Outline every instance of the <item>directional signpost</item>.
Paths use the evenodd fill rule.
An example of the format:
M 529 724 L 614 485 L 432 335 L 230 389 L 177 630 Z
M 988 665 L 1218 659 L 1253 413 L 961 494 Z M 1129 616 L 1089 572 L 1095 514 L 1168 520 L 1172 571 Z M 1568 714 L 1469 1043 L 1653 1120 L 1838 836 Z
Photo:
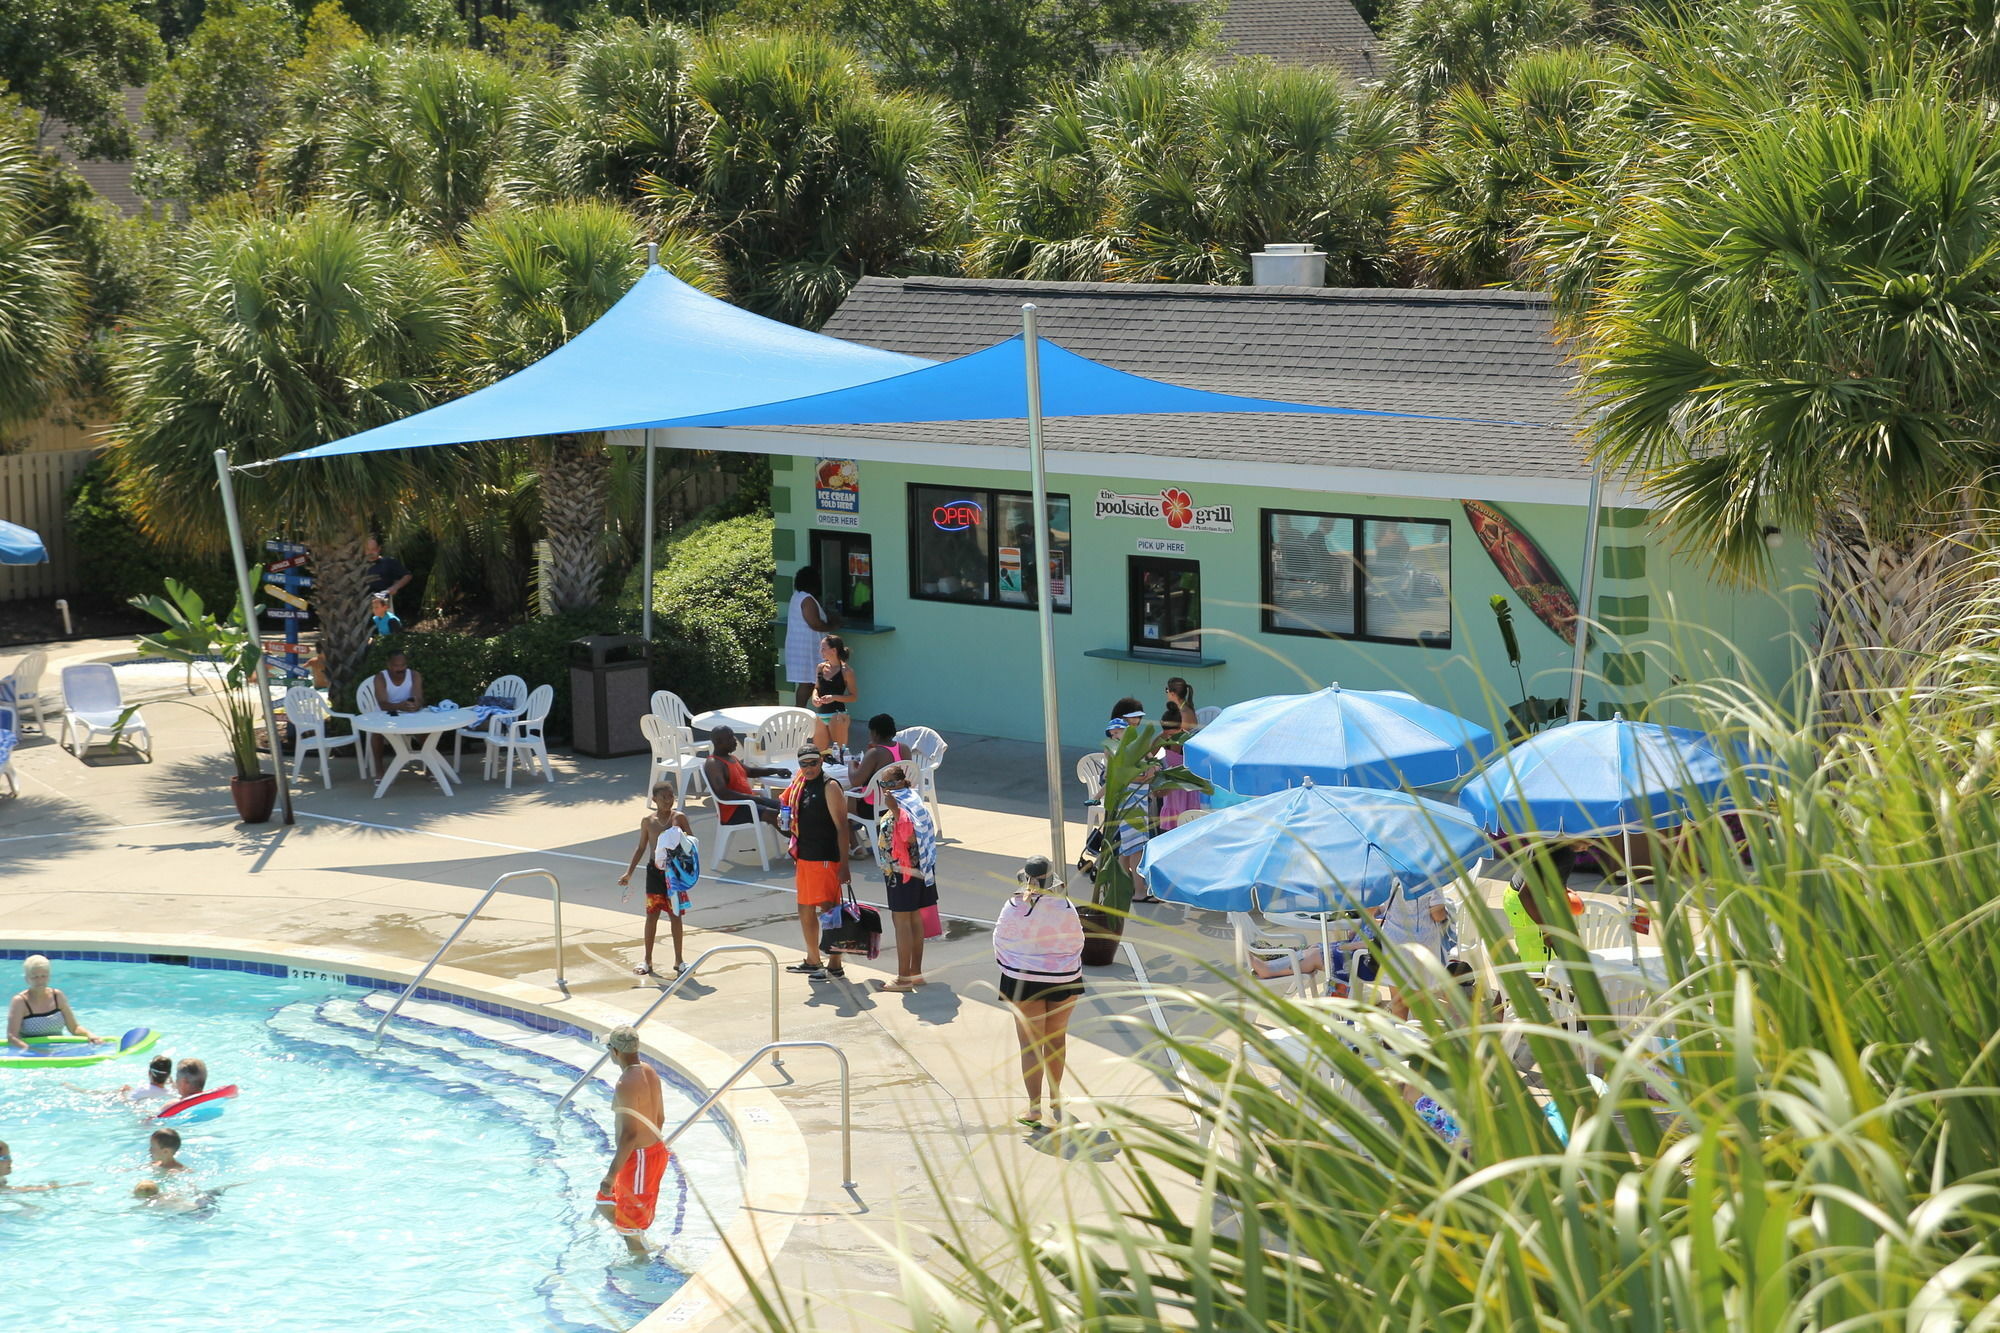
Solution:
M 311 619 L 310 604 L 300 591 L 312 586 L 313 580 L 302 572 L 311 560 L 309 548 L 300 543 L 272 540 L 265 543 L 265 551 L 273 557 L 265 566 L 269 579 L 262 588 L 265 594 L 287 605 L 270 609 L 263 613 L 271 619 L 283 622 L 284 638 L 282 646 L 283 670 L 289 677 L 300 678 L 309 674 L 303 665 L 298 636 L 301 623 Z

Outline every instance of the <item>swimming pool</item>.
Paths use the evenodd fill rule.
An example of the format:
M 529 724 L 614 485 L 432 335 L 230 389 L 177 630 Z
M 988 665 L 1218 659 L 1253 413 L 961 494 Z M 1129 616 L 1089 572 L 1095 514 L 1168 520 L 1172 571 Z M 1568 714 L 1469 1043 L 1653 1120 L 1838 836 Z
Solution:
M 124 1327 L 156 1329 L 281 1328 L 307 1333 L 627 1329 L 664 1301 L 712 1254 L 740 1205 L 740 1152 L 721 1122 L 709 1118 L 678 1141 L 651 1238 L 667 1257 L 635 1264 L 591 1206 L 610 1151 L 609 1086 L 597 1080 L 557 1120 L 554 1104 L 599 1047 L 579 1029 L 545 1032 L 441 1002 L 414 1001 L 391 1024 L 379 1053 L 369 1050 L 371 1028 L 395 992 L 280 967 L 252 971 L 58 959 L 55 979 L 98 1033 L 145 1025 L 163 1032 L 159 1051 L 206 1060 L 211 1089 L 234 1082 L 243 1091 L 219 1120 L 182 1128 L 188 1173 L 167 1183 L 167 1205 L 138 1202 L 133 1186 L 156 1176 L 145 1160 L 149 1125 L 102 1094 L 146 1077 L 144 1057 L 73 1070 L 0 1070 L 0 1135 L 14 1158 L 13 1186 L 75 1182 L 47 1194 L 0 1191 L 0 1263 L 9 1274 L 8 1324 L 49 1330 Z M 695 1104 L 687 1089 L 668 1079 L 667 1121 L 677 1123 Z

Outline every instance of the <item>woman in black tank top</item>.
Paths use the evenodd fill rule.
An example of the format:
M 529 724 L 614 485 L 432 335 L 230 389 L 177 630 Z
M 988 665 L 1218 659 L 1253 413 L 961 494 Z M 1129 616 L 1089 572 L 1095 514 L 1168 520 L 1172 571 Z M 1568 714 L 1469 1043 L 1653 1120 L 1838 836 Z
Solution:
M 850 650 L 840 635 L 828 634 L 821 641 L 822 660 L 817 669 L 814 687 L 813 704 L 815 715 L 814 746 L 825 752 L 830 746 L 847 747 L 850 723 L 848 705 L 858 697 L 855 673 L 848 662 Z

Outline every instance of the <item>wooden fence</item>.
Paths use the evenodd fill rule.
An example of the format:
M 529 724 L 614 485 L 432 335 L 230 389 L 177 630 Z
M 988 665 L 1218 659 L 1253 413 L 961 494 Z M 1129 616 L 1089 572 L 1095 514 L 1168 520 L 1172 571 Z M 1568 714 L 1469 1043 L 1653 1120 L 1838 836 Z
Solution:
M 65 493 L 98 454 L 98 449 L 76 449 L 57 452 L 37 452 L 0 456 L 0 517 L 38 532 L 49 552 L 49 563 L 30 566 L 0 566 L 0 601 L 63 596 L 81 591 L 76 554 L 69 539 L 65 518 Z

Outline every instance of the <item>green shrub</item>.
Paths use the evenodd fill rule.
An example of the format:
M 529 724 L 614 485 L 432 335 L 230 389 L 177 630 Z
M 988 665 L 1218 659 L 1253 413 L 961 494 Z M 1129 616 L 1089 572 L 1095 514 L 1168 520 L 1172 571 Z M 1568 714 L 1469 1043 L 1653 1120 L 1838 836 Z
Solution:
M 203 557 L 180 554 L 149 539 L 141 531 L 131 511 L 117 491 L 107 460 L 101 457 L 80 475 L 67 494 L 65 523 L 87 589 L 77 600 L 108 606 L 124 606 L 134 597 L 157 595 L 167 579 L 172 577 L 195 591 L 210 607 L 233 606 L 239 598 L 233 570 L 227 556 Z
M 691 528 L 662 544 L 655 582 L 654 644 L 649 674 L 651 689 L 673 689 L 696 712 L 768 695 L 768 664 L 772 659 L 771 590 L 771 518 L 752 516 Z M 571 735 L 570 646 L 576 639 L 595 634 L 638 634 L 641 622 L 638 604 L 639 573 L 634 572 L 618 605 L 593 607 L 523 623 L 489 638 L 450 632 L 406 631 L 372 645 L 364 661 L 365 672 L 380 671 L 390 652 L 400 648 L 424 677 L 426 699 L 471 705 L 494 679 L 509 674 L 521 676 L 531 687 L 550 683 L 556 690 L 546 732 L 556 741 Z

